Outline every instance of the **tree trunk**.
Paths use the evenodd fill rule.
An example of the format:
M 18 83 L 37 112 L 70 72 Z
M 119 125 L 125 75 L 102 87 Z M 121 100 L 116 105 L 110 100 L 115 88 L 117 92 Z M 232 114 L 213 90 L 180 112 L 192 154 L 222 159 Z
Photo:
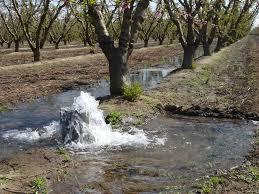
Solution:
M 35 48 L 33 51 L 33 57 L 34 61 L 33 59 L 34 62 L 40 61 L 40 48 Z
M 87 45 L 87 41 L 85 40 L 83 40 L 84 47 L 88 46 Z
M 11 48 L 11 46 L 12 42 L 8 42 L 7 44 L 7 48 Z
M 215 52 L 216 52 L 220 51 L 223 46 L 223 42 L 221 37 L 218 37 L 217 44 L 216 45 Z
M 163 45 L 163 41 L 165 40 L 161 39 L 159 41 L 159 45 Z
M 64 45 L 67 45 L 67 40 L 63 40 Z
M 150 40 L 144 40 L 144 47 L 148 47 L 148 41 Z
M 192 69 L 193 60 L 194 56 L 195 48 L 192 46 L 186 46 L 184 49 L 184 57 L 182 67 L 184 69 Z
M 127 64 L 128 59 L 127 54 L 123 53 L 119 48 L 116 48 L 112 53 L 112 54 L 109 61 L 109 67 L 110 85 L 110 89 L 111 95 L 121 95 L 122 93 L 123 87 L 126 83 L 127 85 L 127 75 L 128 71 Z
M 55 49 L 59 49 L 59 42 L 56 42 L 55 45 Z
M 40 49 L 43 49 L 45 44 L 45 42 L 40 44 Z
M 205 43 L 203 45 L 204 56 L 211 56 L 210 47 L 210 45 Z
M 15 43 L 15 52 L 19 52 L 20 45 L 20 41 L 18 40 L 16 40 Z

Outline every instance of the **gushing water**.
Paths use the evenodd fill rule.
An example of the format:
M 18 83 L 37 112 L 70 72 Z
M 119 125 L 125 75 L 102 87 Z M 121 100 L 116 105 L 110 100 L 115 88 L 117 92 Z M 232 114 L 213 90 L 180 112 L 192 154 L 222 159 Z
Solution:
M 70 146 L 74 148 L 100 147 L 107 146 L 134 145 L 145 145 L 149 144 L 149 140 L 143 131 L 132 127 L 131 130 L 132 135 L 124 132 L 114 131 L 110 125 L 105 123 L 104 115 L 102 110 L 98 109 L 99 103 L 95 98 L 88 93 L 81 92 L 80 96 L 75 98 L 73 104 L 70 109 L 64 109 L 69 112 L 76 113 L 77 116 L 70 118 L 67 127 L 69 130 L 66 131 L 68 132 L 65 136 L 65 141 Z M 79 137 L 76 140 L 70 141 L 74 138 L 72 134 L 78 134 L 75 136 Z M 67 130 L 64 127 L 63 130 Z
M 62 141 L 68 148 L 81 150 L 91 148 L 126 146 L 146 146 L 151 143 L 154 144 L 164 144 L 165 140 L 164 138 L 148 137 L 143 130 L 132 127 L 131 126 L 129 132 L 121 132 L 122 129 L 113 129 L 110 125 L 105 122 L 103 111 L 98 108 L 99 102 L 87 92 L 81 92 L 80 96 L 74 98 L 74 101 L 71 107 L 62 108 L 60 114 L 60 122 L 54 121 L 48 125 L 40 129 L 27 128 L 24 130 L 10 130 L 3 133 L 0 135 L 5 139 L 12 139 L 24 142 L 36 142 L 39 140 L 58 138 L 60 140 L 62 135 Z

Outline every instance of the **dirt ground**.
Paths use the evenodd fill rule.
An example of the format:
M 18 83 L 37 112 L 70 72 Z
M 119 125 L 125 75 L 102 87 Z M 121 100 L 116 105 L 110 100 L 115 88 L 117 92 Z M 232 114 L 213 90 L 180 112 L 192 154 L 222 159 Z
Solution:
M 92 50 L 97 53 L 101 53 L 100 49 L 92 49 L 88 47 L 81 47 L 77 48 L 67 48 L 59 49 L 55 50 L 45 49 L 41 51 L 41 60 L 51 60 L 53 59 L 70 57 L 79 56 L 83 55 L 90 54 L 90 50 Z M 1 54 L 1 49 L 0 51 L 0 67 L 14 65 L 19 65 L 23 64 L 32 63 L 33 59 L 33 55 L 31 51 L 15 52 L 13 52 L 5 54 Z
M 108 78 L 108 64 L 103 54 L 98 53 L 96 54 L 72 57 L 59 58 L 51 60 L 46 60 L 41 62 L 18 65 L 13 65 L 2 67 L 0 67 L 0 107 L 9 107 L 19 102 L 22 102 L 34 99 L 40 96 L 51 94 L 59 91 L 64 90 L 81 85 L 90 84 L 96 80 Z M 130 69 L 137 69 L 146 66 L 169 63 L 170 59 L 174 56 L 182 52 L 181 48 L 177 45 L 173 45 L 169 46 L 160 46 L 145 48 L 135 49 L 129 61 Z
M 60 59 L 70 57 L 81 56 L 89 54 L 97 53 L 101 53 L 102 52 L 100 48 L 96 45 L 93 47 L 84 47 L 81 45 L 77 43 L 78 44 L 64 45 L 59 47 L 61 48 L 57 49 L 54 49 L 53 46 L 47 46 L 43 49 L 41 51 L 41 61 L 43 61 L 55 59 Z M 24 47 L 26 48 L 21 48 L 19 52 L 13 52 L 14 50 L 13 48 L 9 49 L 6 49 L 0 48 L 0 67 L 12 65 L 18 65 L 32 63 L 33 59 L 33 55 L 31 51 L 28 47 Z M 135 49 L 143 48 L 143 43 L 140 42 L 135 45 Z M 149 46 L 158 46 L 158 42 L 150 41 Z M 166 43 L 163 45 L 167 45 Z
M 123 116 L 132 116 L 135 125 L 141 124 L 154 116 L 155 114 L 168 112 L 173 113 L 182 114 L 236 118 L 250 118 L 258 120 L 259 108 L 258 99 L 259 101 L 259 54 L 259 32 L 253 34 L 226 48 L 210 57 L 204 57 L 194 63 L 195 70 L 181 70 L 174 73 L 161 83 L 158 88 L 146 92 L 135 102 L 128 102 L 120 97 L 109 99 L 102 102 L 101 107 L 106 112 L 110 112 L 116 110 L 121 112 Z M 106 78 L 108 73 L 107 64 L 102 54 L 94 54 L 94 55 L 74 57 L 60 60 L 60 59 L 53 60 L 40 63 L 4 67 L 0 69 L 0 103 L 5 106 L 51 93 L 57 92 L 62 89 L 88 83 L 95 79 Z M 22 193 L 21 191 L 31 192 L 30 182 L 39 174 L 45 177 L 51 182 L 53 176 L 59 178 L 59 173 L 68 170 L 67 165 L 72 161 L 64 159 L 64 155 L 58 154 L 56 150 L 50 150 L 40 149 L 38 150 L 30 150 L 18 155 L 14 158 L 10 158 L 0 162 L 0 174 L 7 176 L 7 181 L 2 188 L 3 193 Z M 258 132 L 253 141 L 254 149 L 247 155 L 247 162 L 245 165 L 229 171 L 229 173 L 224 175 L 224 183 L 214 188 L 214 193 L 258 193 L 259 189 L 259 135 Z M 182 50 L 171 46 L 163 46 L 136 50 L 130 60 L 130 66 L 132 69 L 137 68 L 136 64 L 143 65 L 153 65 L 166 62 L 171 57 Z M 252 173 L 254 179 L 250 180 Z M 48 162 L 49 165 L 42 166 Z M 253 172 L 249 171 L 253 168 Z

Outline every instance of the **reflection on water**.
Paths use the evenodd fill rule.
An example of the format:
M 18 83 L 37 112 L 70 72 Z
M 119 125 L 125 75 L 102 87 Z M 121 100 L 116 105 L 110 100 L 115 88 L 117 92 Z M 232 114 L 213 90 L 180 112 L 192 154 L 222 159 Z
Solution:
M 160 81 L 174 70 L 177 68 L 170 68 L 166 69 L 160 68 L 156 68 L 154 69 L 144 69 L 133 72 L 130 75 L 130 81 L 133 83 L 140 83 L 144 89 L 149 89 L 155 87 Z

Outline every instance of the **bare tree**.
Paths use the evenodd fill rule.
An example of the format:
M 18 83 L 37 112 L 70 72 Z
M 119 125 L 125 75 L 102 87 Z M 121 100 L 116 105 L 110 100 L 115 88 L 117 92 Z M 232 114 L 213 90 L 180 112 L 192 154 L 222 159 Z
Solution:
M 99 44 L 109 63 L 110 86 L 110 90 L 112 95 L 118 95 L 122 94 L 123 85 L 127 83 L 128 63 L 128 59 L 132 52 L 134 47 L 134 43 L 135 43 L 137 39 L 138 33 L 144 20 L 144 14 L 149 5 L 149 0 L 140 0 L 138 1 L 133 0 L 129 1 L 123 1 L 121 6 L 122 20 L 118 45 L 116 47 L 114 41 L 108 31 L 104 17 L 104 12 L 102 8 L 102 5 L 97 3 L 98 2 L 88 4 L 88 12 L 92 23 L 95 28 Z
M 58 16 L 61 11 L 64 6 L 65 8 L 66 2 L 60 1 L 56 2 L 49 0 L 34 0 L 36 1 L 31 0 L 27 2 L 20 0 L 22 1 L 15 0 L 11 0 L 15 11 L 18 17 L 21 24 L 24 35 L 33 53 L 34 61 L 40 61 L 40 48 L 42 48 L 47 38 L 50 29 L 53 23 Z M 48 17 L 48 12 L 53 12 L 53 14 L 49 14 L 50 16 Z
M 199 45 L 201 41 L 201 29 L 196 26 L 195 27 L 195 22 L 199 22 L 201 21 L 196 21 L 197 19 L 197 15 L 202 7 L 203 3 L 203 0 L 188 0 L 190 1 L 184 0 L 180 0 L 176 1 L 172 0 L 164 0 L 165 4 L 165 6 L 169 14 L 171 21 L 176 25 L 180 42 L 184 50 L 184 57 L 183 61 L 182 68 L 186 68 L 188 69 L 192 68 L 194 54 Z
M 162 21 L 163 16 L 164 15 L 159 13 L 160 11 L 160 4 L 158 4 L 156 9 L 157 10 L 153 11 L 150 9 L 149 8 L 146 12 L 145 18 L 146 17 L 145 21 L 143 22 L 141 30 L 139 34 L 140 40 L 141 38 L 144 42 L 144 47 L 148 47 L 148 44 L 149 40 L 153 34 L 158 24 Z
M 0 11 L 0 15 L 4 25 L 6 29 L 11 36 L 15 44 L 15 52 L 19 52 L 20 42 L 23 38 L 23 34 L 21 26 L 15 13 L 13 9 L 13 7 L 11 1 L 3 0 L 1 0 L 0 6 L 1 4 L 2 8 Z
M 88 43 L 89 46 L 94 46 L 93 33 L 92 27 L 90 22 L 86 6 L 79 6 L 76 4 L 72 4 L 70 7 L 72 11 L 72 12 L 76 19 L 80 24 L 80 36 L 83 41 L 85 47 Z
M 55 49 L 58 49 L 59 47 L 60 42 L 65 39 L 65 37 L 74 25 L 76 21 L 75 20 L 71 20 L 71 13 L 69 9 L 66 9 L 64 15 L 63 13 L 62 17 L 57 19 L 52 26 L 52 27 L 49 34 L 51 36 L 49 36 L 52 43 L 54 43 L 55 47 Z

